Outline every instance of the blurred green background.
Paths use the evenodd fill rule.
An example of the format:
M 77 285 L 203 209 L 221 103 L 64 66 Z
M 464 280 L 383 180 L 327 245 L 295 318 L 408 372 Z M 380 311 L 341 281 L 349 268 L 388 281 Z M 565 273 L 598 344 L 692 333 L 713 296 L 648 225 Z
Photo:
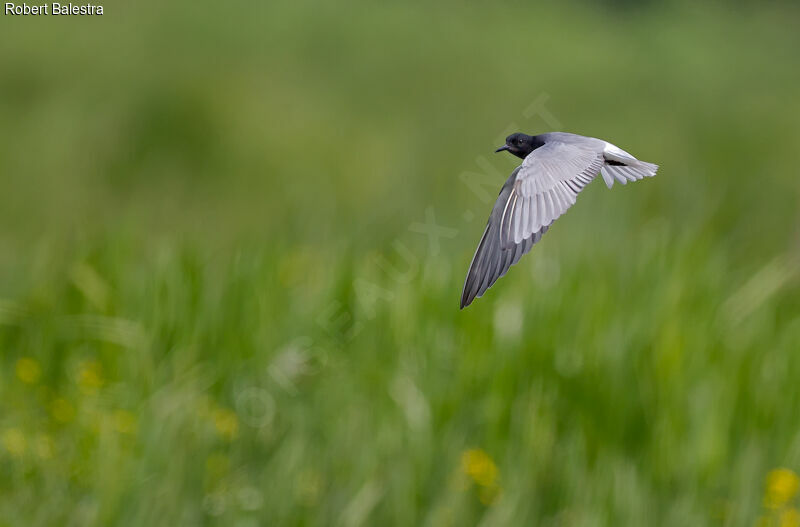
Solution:
M 791 3 L 438 3 L 181 1 L 106 4 L 103 17 L 0 17 L 0 526 L 201 525 L 326 525 L 521 526 L 720 525 L 799 526 L 800 448 L 800 186 L 797 173 L 800 138 L 800 7 Z M 470 308 L 457 310 L 462 282 L 493 200 L 516 160 L 491 153 L 511 130 L 539 133 L 555 128 L 605 139 L 662 168 L 656 178 L 610 190 L 595 182 L 522 262 Z

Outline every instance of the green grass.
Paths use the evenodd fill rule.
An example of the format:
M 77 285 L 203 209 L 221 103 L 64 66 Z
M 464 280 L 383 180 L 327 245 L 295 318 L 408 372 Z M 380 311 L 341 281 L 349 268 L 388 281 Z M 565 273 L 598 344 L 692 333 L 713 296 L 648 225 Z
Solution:
M 257 7 L 234 1 L 222 13 L 210 3 L 106 6 L 103 19 L 0 18 L 0 176 L 0 525 L 418 525 L 441 526 L 796 525 L 800 463 L 800 221 L 796 155 L 800 134 L 798 10 L 789 4 L 722 6 L 547 5 L 369 4 L 355 1 L 328 6 L 280 2 Z M 600 136 L 661 167 L 657 178 L 610 190 L 595 182 L 521 263 L 467 310 L 457 310 L 461 284 L 493 198 L 514 162 L 490 153 L 508 130 L 546 131 L 552 118 L 524 111 L 539 97 L 564 130 Z M 418 230 L 430 211 L 446 233 L 434 243 Z

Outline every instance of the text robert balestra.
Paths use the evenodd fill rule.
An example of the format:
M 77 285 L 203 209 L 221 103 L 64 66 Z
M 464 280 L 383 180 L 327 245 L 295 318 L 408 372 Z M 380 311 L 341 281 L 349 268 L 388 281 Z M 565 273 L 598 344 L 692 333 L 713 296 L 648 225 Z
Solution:
M 6 3 L 4 5 L 4 15 L 24 16 L 31 15 L 103 15 L 103 6 L 90 4 L 56 3 L 37 5 Z

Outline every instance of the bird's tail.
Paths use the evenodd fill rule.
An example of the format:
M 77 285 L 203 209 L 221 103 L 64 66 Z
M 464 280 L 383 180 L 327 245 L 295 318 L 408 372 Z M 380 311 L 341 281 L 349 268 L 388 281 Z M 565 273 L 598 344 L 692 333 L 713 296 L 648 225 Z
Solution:
M 633 159 L 622 162 L 610 162 L 613 164 L 607 164 L 602 167 L 601 172 L 603 178 L 608 188 L 612 187 L 615 179 L 624 185 L 629 181 L 635 181 L 656 175 L 658 169 L 658 165 Z

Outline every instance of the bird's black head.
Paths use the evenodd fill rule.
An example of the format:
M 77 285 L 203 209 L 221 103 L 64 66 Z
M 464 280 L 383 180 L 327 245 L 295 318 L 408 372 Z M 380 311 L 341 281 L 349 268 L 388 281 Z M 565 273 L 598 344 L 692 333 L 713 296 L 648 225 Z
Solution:
M 507 151 L 512 154 L 522 159 L 526 157 L 535 149 L 544 144 L 535 136 L 531 136 L 521 133 L 515 133 L 508 136 L 504 145 L 496 150 L 495 152 Z

